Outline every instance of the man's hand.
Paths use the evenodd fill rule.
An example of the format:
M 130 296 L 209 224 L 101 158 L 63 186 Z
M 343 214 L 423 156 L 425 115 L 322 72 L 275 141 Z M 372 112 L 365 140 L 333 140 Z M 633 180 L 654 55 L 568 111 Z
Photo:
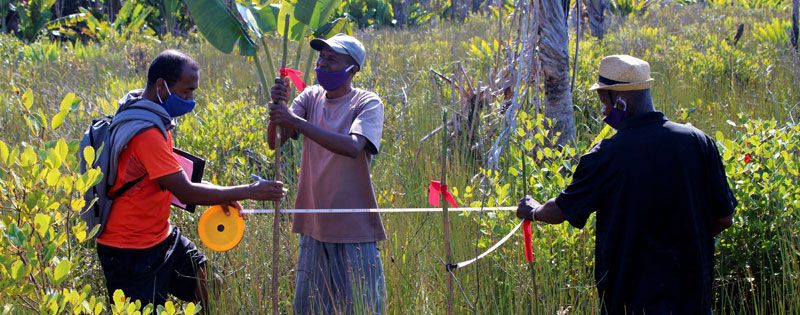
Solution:
M 283 183 L 279 181 L 272 181 L 266 180 L 264 181 L 259 181 L 255 182 L 249 186 L 249 195 L 248 199 L 266 201 L 278 201 L 282 199 L 285 195 L 285 191 L 283 187 Z
M 226 205 L 223 205 L 223 210 L 225 214 L 229 216 L 231 214 L 230 212 L 230 208 L 234 208 L 236 209 L 239 216 L 243 219 L 245 219 L 245 216 L 241 213 L 242 209 L 242 207 L 237 200 L 232 202 Z
M 271 103 L 269 109 L 269 115 L 270 123 L 275 124 L 281 127 L 288 128 L 296 129 L 297 125 L 302 119 L 297 116 L 293 113 L 284 105 L 276 103 Z
M 535 210 L 541 206 L 541 205 L 530 196 L 526 195 L 525 197 L 521 199 L 516 212 L 516 216 L 521 219 L 525 219 L 529 220 L 534 221 L 534 214 Z
M 288 78 L 284 78 L 282 81 L 280 78 L 276 78 L 275 83 L 271 88 L 271 96 L 273 103 L 288 102 L 289 91 Z

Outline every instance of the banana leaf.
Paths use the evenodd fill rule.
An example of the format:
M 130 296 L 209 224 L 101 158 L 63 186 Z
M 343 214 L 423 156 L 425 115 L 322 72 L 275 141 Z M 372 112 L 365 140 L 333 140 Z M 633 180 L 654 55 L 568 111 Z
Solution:
M 282 0 L 280 10 L 278 16 L 277 30 L 280 35 L 284 36 L 285 15 L 289 15 L 290 19 L 289 18 L 288 38 L 294 41 L 298 41 L 302 39 L 305 31 L 306 24 L 299 20 L 295 14 L 295 10 L 298 0 Z
M 296 0 L 294 6 L 294 15 L 297 20 L 307 25 L 310 29 L 315 30 L 329 22 L 330 15 L 335 9 L 340 4 L 341 0 Z
M 352 21 L 346 17 L 342 17 L 334 20 L 318 28 L 313 34 L 314 38 L 329 38 L 336 34 L 340 33 L 344 33 L 351 36 L 353 32 L 352 27 Z
M 194 21 L 200 31 L 207 40 L 216 48 L 222 52 L 227 54 L 232 52 L 234 45 L 239 44 L 239 51 L 240 55 L 249 56 L 255 56 L 257 48 L 255 44 L 248 34 L 246 30 L 236 17 L 232 11 L 219 0 L 186 0 L 186 4 L 192 15 Z

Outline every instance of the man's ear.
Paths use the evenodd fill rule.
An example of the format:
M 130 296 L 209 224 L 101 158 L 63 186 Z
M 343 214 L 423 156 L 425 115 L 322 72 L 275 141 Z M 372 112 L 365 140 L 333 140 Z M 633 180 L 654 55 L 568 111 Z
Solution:
M 617 96 L 617 97 L 614 104 L 615 108 L 617 106 L 622 107 L 623 110 L 627 110 L 627 102 L 625 98 L 621 96 Z

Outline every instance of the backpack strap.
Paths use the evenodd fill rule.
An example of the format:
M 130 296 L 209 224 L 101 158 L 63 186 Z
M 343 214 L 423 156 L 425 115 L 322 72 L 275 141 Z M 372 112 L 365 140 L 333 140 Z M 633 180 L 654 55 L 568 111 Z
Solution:
M 111 199 L 115 199 L 122 195 L 133 187 L 140 182 L 146 177 L 146 174 L 126 183 L 120 187 L 117 191 L 108 193 L 108 197 Z

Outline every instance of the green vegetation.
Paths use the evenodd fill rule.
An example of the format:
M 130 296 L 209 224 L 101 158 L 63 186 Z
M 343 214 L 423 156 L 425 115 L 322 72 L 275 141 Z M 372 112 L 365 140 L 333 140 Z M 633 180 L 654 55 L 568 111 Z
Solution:
M 452 148 L 448 182 L 461 205 L 514 205 L 525 192 L 540 200 L 556 195 L 568 182 L 580 156 L 594 141 L 611 135 L 601 124 L 597 96 L 586 89 L 596 80 L 596 65 L 604 54 L 625 53 L 648 59 L 654 71 L 655 105 L 673 120 L 693 124 L 717 139 L 738 203 L 734 226 L 717 239 L 715 313 L 800 313 L 800 172 L 800 128 L 797 124 L 800 99 L 800 59 L 781 32 L 788 13 L 784 5 L 751 9 L 730 5 L 662 6 L 615 21 L 603 42 L 583 35 L 574 94 L 578 140 L 565 147 L 554 147 L 555 136 L 547 132 L 548 122 L 533 105 L 517 116 L 518 128 L 502 155 L 499 170 L 481 170 L 481 156 L 496 137 L 505 104 L 502 100 L 488 102 L 477 130 L 484 142 L 477 152 L 463 145 Z M 222 54 L 196 32 L 181 36 L 141 36 L 110 26 L 106 36 L 91 37 L 92 41 L 58 42 L 45 36 L 30 44 L 10 35 L 0 35 L 0 92 L 0 239 L 0 313 L 98 313 L 102 310 L 129 314 L 139 307 L 118 294 L 108 302 L 94 248 L 76 211 L 82 206 L 81 193 L 101 176 L 96 172 L 78 174 L 77 142 L 91 118 L 115 112 L 116 100 L 132 89 L 142 87 L 148 61 L 164 48 L 178 48 L 195 57 L 203 65 L 195 112 L 180 119 L 174 145 L 208 159 L 206 179 L 219 184 L 247 183 L 252 172 L 270 177 L 273 152 L 267 149 L 265 99 L 251 58 Z M 377 92 L 385 101 L 386 119 L 381 153 L 373 161 L 373 180 L 381 207 L 424 207 L 428 181 L 439 178 L 441 150 L 436 139 L 419 141 L 441 124 L 441 109 L 450 106 L 451 90 L 434 88 L 428 69 L 457 74 L 459 62 L 474 85 L 488 81 L 508 47 L 508 25 L 504 25 L 505 37 L 498 37 L 498 15 L 472 16 L 463 23 L 440 23 L 435 26 L 406 30 L 387 28 L 357 32 L 368 49 L 368 63 L 355 85 Z M 535 227 L 536 285 L 541 301 L 531 301 L 532 284 L 519 237 L 477 264 L 454 272 L 464 292 L 456 292 L 456 313 L 521 314 L 531 312 L 531 304 L 541 313 L 593 313 L 597 306 L 593 274 L 593 226 L 580 230 L 564 225 Z M 437 214 L 388 214 L 383 216 L 389 239 L 380 243 L 386 275 L 389 313 L 442 313 L 445 298 L 441 219 Z M 270 264 L 271 216 L 250 216 L 244 241 L 235 249 L 222 255 L 205 250 L 225 287 L 205 309 L 213 313 L 267 313 Z M 518 222 L 511 213 L 455 213 L 451 216 L 454 256 L 461 261 L 492 245 Z M 291 313 L 295 274 L 290 263 L 296 259 L 296 236 L 284 230 L 280 309 Z M 299 144 L 285 148 L 283 175 L 291 190 L 299 167 Z M 195 241 L 198 215 L 174 210 L 171 221 Z M 196 305 L 179 303 L 149 309 L 152 313 L 196 312 Z M 281 40 L 268 33 L 263 42 L 277 58 Z M 732 40 L 740 22 L 746 26 L 739 42 Z M 271 208 L 271 204 L 246 203 L 245 207 Z M 294 41 L 289 50 L 309 52 Z M 294 204 L 292 190 L 286 205 Z

